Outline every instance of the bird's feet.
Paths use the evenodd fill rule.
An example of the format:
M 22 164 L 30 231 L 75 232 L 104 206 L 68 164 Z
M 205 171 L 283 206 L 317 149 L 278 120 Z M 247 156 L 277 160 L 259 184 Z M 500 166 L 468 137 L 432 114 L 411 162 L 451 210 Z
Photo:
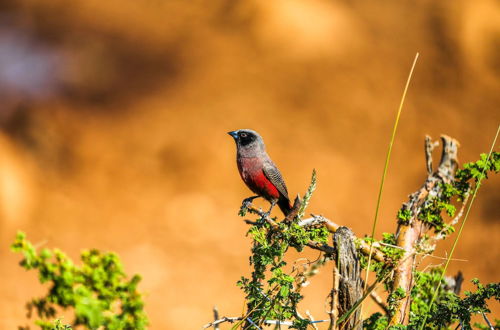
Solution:
M 246 213 L 248 209 L 252 205 L 252 201 L 256 198 L 260 197 L 258 196 L 254 196 L 246 198 L 242 202 L 242 204 L 240 208 L 239 215 L 242 216 L 246 215 Z
M 267 219 L 270 215 L 271 214 L 270 209 L 269 211 L 261 213 L 261 218 L 263 219 Z
M 273 208 L 276 204 L 278 202 L 274 201 L 272 203 L 271 201 L 271 206 L 267 212 L 262 213 L 262 218 L 265 219 L 269 217 Z

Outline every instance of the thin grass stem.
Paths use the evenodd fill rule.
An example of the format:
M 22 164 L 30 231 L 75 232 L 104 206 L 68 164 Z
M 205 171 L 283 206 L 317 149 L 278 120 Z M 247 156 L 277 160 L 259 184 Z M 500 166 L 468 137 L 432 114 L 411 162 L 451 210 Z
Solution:
M 399 106 L 392 133 L 387 153 L 379 190 L 375 212 L 374 220 L 370 237 L 370 247 L 366 272 L 363 291 L 366 291 L 368 280 L 369 271 L 371 262 L 373 249 L 373 241 L 375 234 L 376 229 L 383 190 L 393 146 L 398 125 L 401 114 L 406 96 L 409 86 L 419 55 L 419 53 L 416 53 L 414 60 L 407 79 L 406 83 Z M 360 307 L 362 310 L 362 305 Z

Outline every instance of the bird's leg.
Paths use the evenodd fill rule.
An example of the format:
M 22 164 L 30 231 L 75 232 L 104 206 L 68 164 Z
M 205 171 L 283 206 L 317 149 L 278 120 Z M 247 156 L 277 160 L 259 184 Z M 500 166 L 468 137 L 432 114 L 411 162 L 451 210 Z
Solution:
M 271 206 L 268 211 L 263 214 L 263 218 L 267 218 L 270 215 L 273 208 L 277 203 L 277 200 L 272 200 L 271 202 Z

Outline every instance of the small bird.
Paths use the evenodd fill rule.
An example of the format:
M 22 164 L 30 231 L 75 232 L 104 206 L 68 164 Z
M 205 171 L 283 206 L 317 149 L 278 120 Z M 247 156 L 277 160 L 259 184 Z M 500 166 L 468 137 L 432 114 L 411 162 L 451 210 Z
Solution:
M 266 214 L 269 215 L 273 207 L 277 204 L 286 217 L 292 210 L 286 186 L 281 174 L 276 166 L 270 158 L 265 149 L 265 145 L 263 139 L 257 132 L 247 129 L 235 130 L 227 133 L 234 138 L 237 148 L 237 165 L 241 177 L 250 190 L 258 195 L 245 200 L 250 201 L 258 197 L 263 197 L 271 203 L 271 207 Z

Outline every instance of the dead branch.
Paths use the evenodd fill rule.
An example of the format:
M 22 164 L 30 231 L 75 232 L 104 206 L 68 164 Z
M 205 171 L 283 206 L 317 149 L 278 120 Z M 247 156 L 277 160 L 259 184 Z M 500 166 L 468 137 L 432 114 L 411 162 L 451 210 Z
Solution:
M 403 205 L 403 209 L 410 211 L 411 216 L 409 221 L 399 223 L 396 235 L 397 239 L 397 245 L 406 251 L 394 272 L 394 281 L 390 292 L 392 293 L 399 289 L 404 291 L 404 298 L 397 300 L 394 307 L 395 312 L 390 321 L 390 325 L 403 324 L 409 309 L 410 293 L 413 277 L 415 257 L 415 250 L 418 244 L 419 239 L 424 235 L 429 228 L 423 222 L 418 219 L 418 215 L 425 202 L 429 196 L 439 196 L 442 190 L 441 183 L 449 183 L 453 181 L 454 177 L 454 173 L 457 166 L 457 150 L 459 145 L 457 141 L 447 136 L 443 135 L 441 138 L 443 147 L 440 164 L 436 172 L 432 173 L 429 172 L 426 181 L 420 189 L 409 196 L 409 201 Z M 432 169 L 432 157 L 431 153 L 434 145 L 429 137 L 426 137 L 425 143 L 426 161 L 426 166 L 428 171 Z
M 333 278 L 332 289 L 329 295 L 329 309 L 327 312 L 330 318 L 330 324 L 328 329 L 331 330 L 336 329 L 336 320 L 338 319 L 339 313 L 338 309 L 339 303 L 339 296 L 340 274 L 338 270 L 337 265 L 334 264 L 333 269 Z
M 308 318 L 311 322 L 311 326 L 313 329 L 318 330 L 317 326 L 314 323 L 315 321 L 313 317 L 309 311 L 310 310 L 306 310 L 306 314 Z
M 216 306 L 215 305 L 213 309 L 214 321 L 217 321 L 219 318 L 219 314 L 218 310 Z M 215 325 L 214 326 L 214 330 L 218 330 L 220 329 L 218 325 L 219 324 Z
M 383 310 L 386 315 L 389 315 L 389 311 L 387 306 L 384 302 L 382 298 L 374 291 L 373 290 L 370 294 L 370 296 L 375 303 Z
M 363 296 L 363 292 L 360 274 L 361 268 L 356 248 L 354 244 L 354 235 L 350 229 L 346 227 L 341 227 L 334 233 L 334 240 L 337 251 L 337 266 L 339 274 L 338 305 L 339 315 L 343 315 L 353 307 Z M 361 314 L 358 308 L 350 317 L 339 325 L 340 328 L 353 329 L 362 329 Z
M 227 322 L 232 323 L 239 321 L 243 319 L 242 317 L 223 317 L 223 318 L 216 320 L 210 323 L 205 324 L 202 328 L 205 329 L 212 327 L 217 327 L 219 324 Z

